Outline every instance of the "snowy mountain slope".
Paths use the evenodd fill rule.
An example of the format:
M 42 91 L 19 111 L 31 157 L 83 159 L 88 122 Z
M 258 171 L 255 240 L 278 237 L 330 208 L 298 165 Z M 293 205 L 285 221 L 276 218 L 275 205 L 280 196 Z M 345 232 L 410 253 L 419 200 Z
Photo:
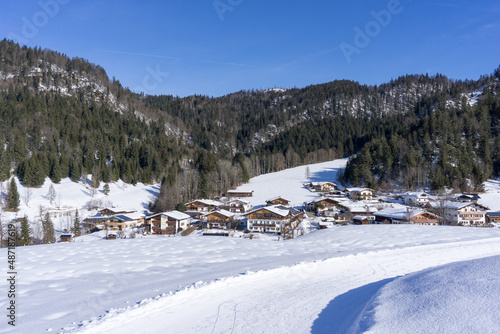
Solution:
M 266 200 L 270 199 L 277 196 L 282 196 L 291 201 L 291 206 L 302 206 L 305 201 L 310 201 L 320 196 L 311 192 L 304 187 L 304 184 L 308 182 L 325 181 L 336 182 L 339 172 L 345 168 L 348 159 L 340 159 L 328 162 L 296 167 L 275 173 L 264 174 L 253 178 L 246 184 L 240 186 L 235 190 L 240 191 L 254 191 L 253 197 L 245 198 L 254 206 L 265 205 Z M 306 168 L 309 168 L 309 179 L 306 175 Z

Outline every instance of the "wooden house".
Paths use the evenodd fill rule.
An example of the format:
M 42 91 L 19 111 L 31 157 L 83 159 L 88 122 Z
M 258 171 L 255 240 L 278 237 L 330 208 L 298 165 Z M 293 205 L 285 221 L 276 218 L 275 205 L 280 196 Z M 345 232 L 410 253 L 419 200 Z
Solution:
M 398 208 L 388 208 L 378 211 L 374 213 L 375 219 L 376 222 L 384 224 L 409 224 L 432 225 L 438 225 L 440 218 L 436 215 L 426 211 L 418 209 L 412 209 L 405 207 Z
M 329 182 L 311 182 L 309 185 L 310 188 L 316 191 L 323 192 L 329 192 L 337 190 L 337 186 L 335 183 Z
M 144 215 L 139 213 L 132 212 L 126 215 L 122 214 L 112 215 L 102 215 L 98 214 L 94 216 L 88 217 L 82 221 L 82 226 L 89 228 L 99 227 L 104 229 L 113 230 L 122 230 L 139 226 L 144 222 Z
M 228 190 L 227 192 L 227 196 L 230 197 L 253 197 L 253 195 L 254 191 L 244 191 L 232 190 Z
M 98 213 L 102 216 L 107 216 L 120 215 L 131 214 L 137 212 L 134 210 L 128 210 L 121 208 L 105 208 L 98 211 Z
M 212 200 L 202 199 L 200 200 L 196 200 L 185 204 L 186 210 L 187 211 L 209 212 L 219 208 L 223 206 L 223 203 L 218 201 Z
M 190 225 L 192 219 L 190 215 L 175 210 L 173 211 L 164 212 L 149 216 L 145 218 L 145 224 L 149 226 L 152 234 L 174 234 L 178 233 L 181 229 L 183 230 L 187 229 Z
M 489 224 L 494 223 L 499 223 L 500 225 L 500 211 L 495 211 L 497 212 L 489 211 L 491 212 L 487 212 L 487 221 Z
M 205 220 L 207 224 L 208 228 L 212 229 L 213 228 L 230 228 L 232 223 L 234 219 L 234 213 L 221 209 L 216 210 L 205 215 Z
M 290 200 L 284 198 L 280 196 L 276 196 L 278 197 L 275 197 L 266 201 L 266 204 L 269 206 L 282 205 L 286 206 L 290 205 Z
M 282 206 L 266 206 L 250 212 L 244 215 L 247 219 L 247 229 L 252 232 L 282 233 L 284 227 L 293 228 L 297 227 L 303 217 L 303 213 L 295 209 Z
M 61 234 L 60 238 L 60 242 L 72 242 L 73 240 L 74 235 L 72 234 L 65 233 Z
M 371 224 L 375 219 L 375 217 L 373 216 L 354 216 L 352 219 L 353 223 L 357 225 L 364 225 Z

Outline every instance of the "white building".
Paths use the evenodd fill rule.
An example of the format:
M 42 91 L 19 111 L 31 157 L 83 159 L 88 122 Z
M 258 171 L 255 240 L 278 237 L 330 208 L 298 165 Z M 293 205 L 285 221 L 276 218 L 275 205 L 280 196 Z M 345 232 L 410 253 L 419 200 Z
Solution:
M 252 206 L 250 202 L 245 200 L 239 199 L 233 199 L 226 203 L 226 206 L 228 210 L 232 213 L 244 213 L 249 211 L 252 210 Z
M 403 200 L 405 205 L 410 205 L 417 206 L 424 205 L 430 202 L 430 201 L 434 199 L 428 194 L 424 192 L 408 192 L 403 195 Z
M 173 211 L 164 212 L 149 216 L 145 218 L 145 223 L 150 224 L 151 228 L 151 232 L 154 234 L 174 234 L 178 233 L 181 229 L 184 230 L 190 226 L 192 220 L 191 216 L 181 212 L 175 210 Z
M 466 203 L 460 202 L 450 202 L 452 203 L 447 203 L 443 206 L 444 212 L 444 217 L 446 222 L 454 224 L 468 226 L 472 226 L 483 225 L 487 223 L 486 217 L 488 208 L 480 204 L 471 202 Z
M 346 190 L 345 190 L 351 198 L 354 197 L 357 199 L 366 200 L 371 200 L 374 198 L 375 194 L 375 190 L 368 188 L 346 188 Z

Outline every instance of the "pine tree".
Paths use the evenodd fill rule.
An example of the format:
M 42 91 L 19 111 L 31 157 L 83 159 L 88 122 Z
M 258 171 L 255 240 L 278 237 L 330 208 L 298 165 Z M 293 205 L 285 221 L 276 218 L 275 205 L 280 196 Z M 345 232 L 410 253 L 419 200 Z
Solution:
M 27 217 L 26 216 L 22 218 L 21 223 L 21 229 L 20 233 L 18 237 L 18 245 L 23 246 L 29 245 L 31 243 L 31 239 L 30 235 L 32 231 L 31 230 Z
M 74 222 L 72 230 L 71 228 L 73 234 L 77 237 L 81 235 L 81 231 L 80 224 L 79 214 L 78 210 L 76 210 Z
M 105 183 L 103 187 L 103 191 L 105 195 L 108 195 L 110 191 L 110 188 L 108 183 Z
M 55 239 L 54 228 L 53 223 L 50 217 L 50 213 L 46 212 L 42 219 L 43 239 L 43 243 L 55 243 Z
M 7 195 L 7 201 L 6 205 L 7 209 L 12 210 L 18 210 L 20 202 L 19 199 L 19 194 L 18 192 L 16 183 L 14 178 L 12 178 L 9 187 Z

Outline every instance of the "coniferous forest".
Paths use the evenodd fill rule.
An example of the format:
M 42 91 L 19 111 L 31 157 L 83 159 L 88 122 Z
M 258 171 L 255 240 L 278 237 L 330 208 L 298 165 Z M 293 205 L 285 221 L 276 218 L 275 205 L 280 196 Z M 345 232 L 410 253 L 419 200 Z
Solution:
M 4 181 L 16 174 L 25 185 L 40 186 L 48 176 L 56 183 L 67 176 L 76 181 L 88 174 L 93 174 L 93 186 L 121 179 L 129 183 L 162 182 L 161 194 L 152 209 L 159 210 L 172 209 L 193 198 L 219 195 L 254 176 L 304 164 L 350 157 L 343 179 L 346 183 L 385 190 L 400 189 L 426 189 L 439 190 L 447 186 L 463 191 L 480 191 L 482 182 L 500 174 L 499 97 L 500 68 L 475 80 L 452 80 L 442 75 L 406 75 L 379 86 L 369 86 L 345 80 L 286 90 L 242 91 L 217 98 L 202 96 L 177 97 L 173 96 L 152 96 L 132 92 L 114 78 L 110 79 L 103 68 L 79 58 L 71 59 L 55 51 L 24 47 L 4 39 L 0 44 L 0 179 Z

